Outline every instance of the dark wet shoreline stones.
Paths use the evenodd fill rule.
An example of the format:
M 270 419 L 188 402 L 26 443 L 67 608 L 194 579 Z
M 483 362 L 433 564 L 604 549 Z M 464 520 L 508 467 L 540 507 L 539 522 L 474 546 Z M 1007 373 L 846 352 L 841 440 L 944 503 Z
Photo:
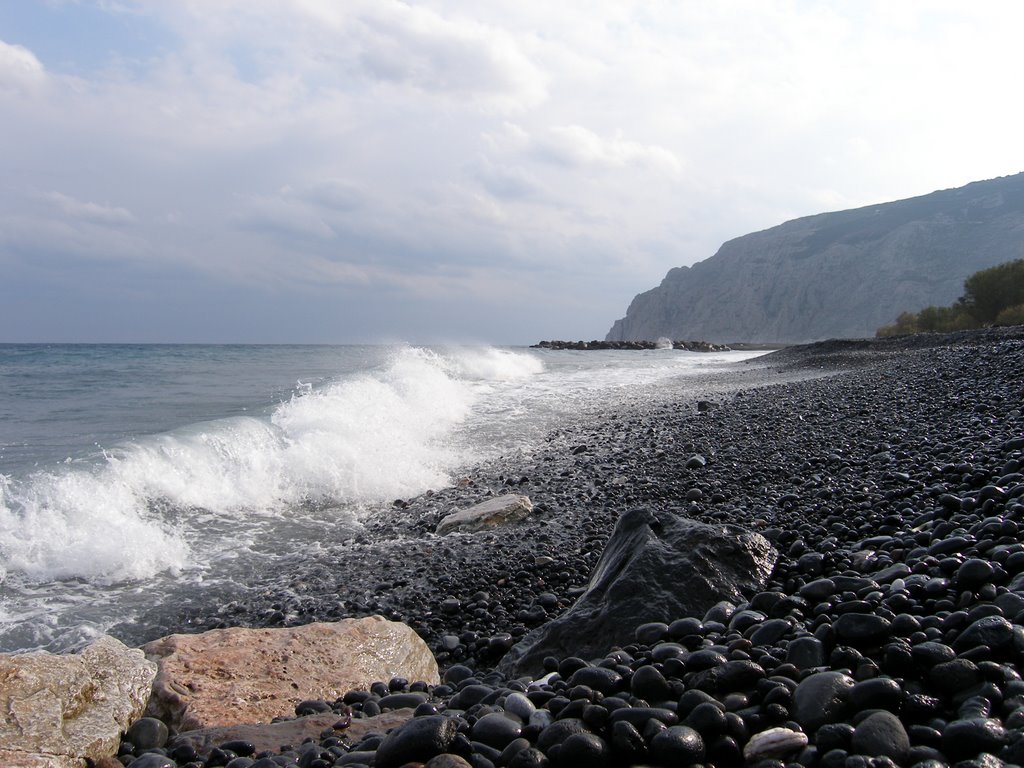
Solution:
M 462 487 L 410 501 L 402 519 L 382 517 L 368 524 L 366 542 L 316 555 L 298 566 L 291 587 L 237 604 L 216 620 L 256 621 L 275 601 L 288 623 L 376 611 L 411 624 L 431 645 L 447 672 L 440 687 L 415 686 L 426 695 L 411 723 L 352 745 L 337 733 L 277 756 L 280 766 L 371 765 L 385 742 L 423 741 L 394 759 L 461 768 L 662 765 L 861 767 L 1024 764 L 1024 375 L 1024 344 L 1019 329 L 885 344 L 817 346 L 802 360 L 799 348 L 777 358 L 784 371 L 823 365 L 842 374 L 772 385 L 770 368 L 759 387 L 740 390 L 699 415 L 665 401 L 554 435 L 547 449 L 514 465 L 493 467 L 472 480 L 481 498 L 515 487 L 536 505 L 530 519 L 502 533 L 440 539 L 429 532 Z M 665 515 L 758 532 L 779 554 L 771 574 L 753 595 L 714 605 L 700 615 L 668 616 L 633 627 L 632 639 L 596 654 L 546 656 L 538 679 L 511 679 L 493 670 L 514 642 L 567 610 L 582 593 L 619 516 L 641 506 Z M 346 697 L 355 717 L 378 711 L 384 696 L 408 693 L 415 684 L 399 681 L 370 694 Z M 686 467 L 696 453 L 705 465 Z

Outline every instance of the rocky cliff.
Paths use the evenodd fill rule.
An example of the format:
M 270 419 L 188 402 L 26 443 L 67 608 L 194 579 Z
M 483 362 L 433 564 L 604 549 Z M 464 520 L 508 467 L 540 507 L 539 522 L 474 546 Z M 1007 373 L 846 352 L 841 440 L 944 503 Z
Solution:
M 634 297 L 624 318 L 616 321 L 606 338 L 610 341 L 667 338 L 698 338 L 713 342 L 770 342 L 799 343 L 828 338 L 852 338 L 869 336 L 904 310 L 915 311 L 930 305 L 950 305 L 962 294 L 965 277 L 984 268 L 1024 256 L 1024 177 L 1022 173 L 905 200 L 801 218 L 726 242 L 714 256 L 691 267 L 672 268 L 658 287 Z

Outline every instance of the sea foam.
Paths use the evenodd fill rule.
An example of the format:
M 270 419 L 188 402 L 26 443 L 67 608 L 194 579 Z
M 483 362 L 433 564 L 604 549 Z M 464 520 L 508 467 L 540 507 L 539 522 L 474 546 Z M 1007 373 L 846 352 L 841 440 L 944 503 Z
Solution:
M 141 437 L 107 450 L 103 461 L 91 466 L 66 466 L 0 482 L 0 567 L 36 581 L 77 577 L 109 583 L 199 566 L 197 546 L 209 557 L 211 535 L 231 535 L 238 543 L 259 535 L 260 519 L 280 519 L 303 507 L 359 507 L 412 495 L 450 483 L 449 472 L 473 459 L 470 447 L 460 442 L 455 432 L 489 382 L 512 381 L 537 374 L 544 366 L 529 354 L 489 349 L 443 352 L 401 346 L 381 367 L 315 388 L 299 385 L 291 397 L 259 417 L 236 417 L 195 424 L 165 434 Z

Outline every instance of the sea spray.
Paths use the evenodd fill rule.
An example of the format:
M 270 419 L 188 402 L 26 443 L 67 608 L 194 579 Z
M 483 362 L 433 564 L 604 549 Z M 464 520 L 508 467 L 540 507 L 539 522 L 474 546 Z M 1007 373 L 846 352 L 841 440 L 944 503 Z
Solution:
M 366 511 L 403 515 L 402 506 L 391 503 L 447 486 L 486 461 L 540 448 L 553 428 L 657 395 L 666 380 L 706 366 L 735 362 L 737 355 L 679 353 L 571 352 L 452 347 L 115 347 L 62 347 L 4 364 L 0 403 L 17 417 L 6 424 L 0 451 L 0 565 L 7 573 L 0 586 L 0 650 L 66 650 L 107 629 L 130 633 L 181 629 L 180 612 L 208 618 L 249 592 L 266 588 L 321 552 L 358 548 Z
M 472 459 L 467 447 L 451 437 L 452 430 L 467 417 L 476 395 L 473 385 L 456 375 L 468 373 L 474 378 L 516 378 L 539 368 L 532 359 L 525 366 L 512 355 L 495 351 L 465 352 L 450 358 L 425 349 L 401 347 L 379 368 L 316 388 L 301 387 L 263 418 L 241 416 L 196 424 L 161 435 L 139 437 L 108 450 L 103 463 L 34 473 L 21 481 L 6 480 L 0 491 L 0 566 L 35 580 L 62 579 L 75 576 L 105 582 L 143 578 L 167 569 L 203 565 L 189 559 L 197 541 L 218 528 L 217 518 L 242 539 L 257 535 L 264 519 L 289 516 L 297 507 L 343 505 L 354 507 L 382 502 L 448 484 L 450 471 Z

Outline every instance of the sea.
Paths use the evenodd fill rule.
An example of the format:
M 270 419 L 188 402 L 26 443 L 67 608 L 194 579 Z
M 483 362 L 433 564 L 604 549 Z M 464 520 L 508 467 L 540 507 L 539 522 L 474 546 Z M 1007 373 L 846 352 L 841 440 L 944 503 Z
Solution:
M 449 486 L 470 468 L 504 456 L 530 455 L 553 430 L 577 424 L 602 412 L 682 392 L 694 376 L 739 368 L 762 352 L 613 351 L 447 346 L 170 345 L 0 344 L 0 651 L 71 651 L 151 608 L 157 594 L 185 595 L 189 601 L 216 601 L 223 585 L 243 584 L 253 568 L 272 569 L 330 537 L 334 542 L 356 534 L 369 513 L 403 514 L 392 502 Z

